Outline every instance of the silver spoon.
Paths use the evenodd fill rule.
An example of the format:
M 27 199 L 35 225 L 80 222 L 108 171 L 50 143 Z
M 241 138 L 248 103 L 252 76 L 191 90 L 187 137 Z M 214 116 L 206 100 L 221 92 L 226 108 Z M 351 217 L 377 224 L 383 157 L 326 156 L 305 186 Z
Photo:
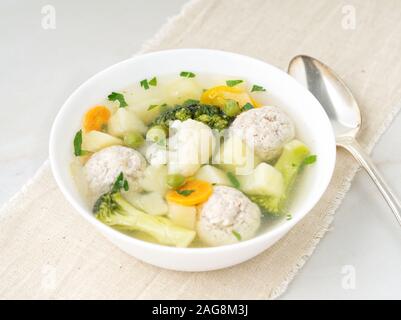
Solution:
M 325 110 L 332 124 L 336 137 L 337 146 L 343 147 L 351 153 L 354 157 L 366 170 L 376 185 L 392 210 L 399 224 L 401 225 L 401 207 L 400 203 L 372 162 L 369 156 L 365 153 L 356 140 L 356 137 L 360 128 L 362 120 L 358 105 L 352 94 L 345 84 L 330 68 L 312 57 L 300 55 L 293 58 L 290 63 L 288 69 L 288 73 L 313 94 L 321 104 Z

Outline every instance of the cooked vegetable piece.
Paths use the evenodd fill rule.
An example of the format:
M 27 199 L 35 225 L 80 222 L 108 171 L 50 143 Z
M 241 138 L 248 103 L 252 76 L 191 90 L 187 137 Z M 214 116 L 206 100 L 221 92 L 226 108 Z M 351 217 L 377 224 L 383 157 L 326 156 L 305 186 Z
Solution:
M 83 134 L 82 139 L 82 149 L 88 151 L 92 152 L 96 152 L 104 148 L 114 145 L 121 145 L 123 144 L 122 140 L 110 135 L 103 132 L 93 130 Z
M 165 194 L 168 189 L 166 182 L 167 174 L 167 167 L 164 165 L 149 165 L 144 172 L 144 176 L 139 181 L 140 186 L 146 191 L 150 192 L 153 191 L 157 192 L 161 194 Z
M 149 214 L 154 215 L 164 215 L 168 213 L 168 207 L 166 202 L 163 198 L 161 194 L 157 192 L 151 192 L 147 193 L 128 193 L 126 196 L 124 193 L 124 197 L 132 204 L 137 208 Z
M 254 195 L 265 195 L 279 197 L 283 196 L 284 188 L 284 181 L 281 172 L 272 166 L 266 163 L 262 162 L 253 170 L 251 174 L 238 177 L 241 186 L 240 189 L 247 194 Z
M 235 175 L 231 172 L 227 172 L 227 176 L 229 179 L 233 187 L 239 189 L 241 185 L 239 181 Z
M 124 144 L 132 148 L 138 148 L 142 146 L 144 142 L 144 138 L 143 137 L 140 133 L 136 132 L 130 132 L 126 134 L 125 134 L 123 138 Z
M 167 176 L 167 185 L 172 188 L 177 188 L 181 186 L 185 183 L 186 178 L 183 175 L 179 174 L 171 174 Z
M 284 184 L 284 191 L 282 195 L 278 197 L 271 196 L 251 195 L 248 197 L 260 206 L 263 212 L 275 215 L 279 215 L 285 213 L 285 202 L 289 195 L 296 179 L 305 159 L 309 153 L 309 148 L 299 140 L 293 140 L 284 146 L 283 151 L 276 164 L 275 163 L 275 168 L 282 173 Z
M 186 206 L 191 206 L 199 204 L 206 201 L 212 193 L 213 189 L 211 184 L 205 181 L 199 180 L 192 180 L 187 182 L 179 188 L 175 190 L 169 190 L 166 195 L 167 201 L 172 202 Z
M 152 142 L 159 142 L 165 140 L 167 135 L 166 128 L 160 125 L 155 125 L 148 130 L 146 134 L 146 140 Z
M 224 108 L 223 106 L 222 108 L 223 112 L 230 117 L 234 117 L 241 113 L 241 110 L 237 101 L 231 99 L 227 99 L 225 102 Z
M 195 206 L 185 206 L 177 204 L 172 202 L 168 202 L 168 216 L 173 223 L 177 225 L 188 229 L 195 230 L 196 216 L 197 212 Z
M 197 172 L 195 178 L 201 180 L 206 181 L 212 184 L 213 185 L 220 185 L 231 186 L 231 183 L 228 177 L 225 172 L 211 165 L 203 165 Z
M 252 104 L 254 106 L 259 106 L 259 104 L 246 92 L 242 89 L 236 87 L 224 86 L 217 86 L 209 89 L 204 92 L 203 93 L 200 100 L 202 104 L 207 104 L 216 105 L 222 108 L 225 106 L 226 100 L 230 99 L 238 102 L 241 108 L 248 103 Z
M 111 114 L 108 108 L 103 106 L 95 106 L 87 111 L 84 117 L 83 124 L 83 128 L 85 132 L 88 132 L 93 130 L 100 131 L 106 126 L 110 118 Z
M 251 170 L 259 163 L 260 163 L 260 159 L 254 154 L 253 150 L 246 145 L 240 138 L 234 135 L 232 135 L 225 139 L 224 144 L 220 148 L 220 160 L 219 166 L 226 171 L 231 172 L 236 175 L 241 175 L 250 174 Z
M 127 134 L 134 131 L 142 134 L 146 133 L 147 129 L 146 125 L 139 119 L 133 111 L 126 108 L 119 108 L 111 117 L 108 124 L 108 132 L 113 135 L 120 137 L 122 137 Z
M 202 89 L 195 79 L 183 78 L 181 77 L 163 86 L 165 99 L 165 102 L 170 105 L 182 104 L 189 99 L 199 99 L 202 93 Z
M 124 95 L 120 93 L 114 92 L 113 92 L 108 96 L 108 100 L 113 101 L 118 101 L 119 103 L 119 108 L 123 108 L 129 105 L 126 103 Z
M 168 128 L 171 121 L 177 120 L 184 121 L 190 119 L 196 120 L 201 122 L 209 126 L 210 128 L 220 130 L 227 128 L 233 120 L 234 118 L 228 116 L 218 107 L 210 105 L 200 104 L 196 102 L 190 104 L 180 105 L 170 109 L 168 109 L 161 113 L 153 122 L 154 125 L 160 125 L 164 127 Z
M 123 229 L 127 231 L 142 231 L 154 237 L 160 244 L 171 245 L 179 247 L 187 247 L 193 240 L 196 234 L 193 230 L 189 230 L 175 225 L 168 219 L 163 217 L 149 215 L 137 209 L 124 199 L 120 193 L 107 193 L 100 197 L 96 202 L 93 210 L 97 219 L 108 225 Z

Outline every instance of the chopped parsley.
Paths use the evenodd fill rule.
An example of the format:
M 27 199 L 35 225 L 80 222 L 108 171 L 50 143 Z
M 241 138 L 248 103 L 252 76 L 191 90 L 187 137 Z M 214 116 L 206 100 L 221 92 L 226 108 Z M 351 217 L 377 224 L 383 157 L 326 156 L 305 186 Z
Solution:
M 154 77 L 150 80 L 148 81 L 150 82 L 148 82 L 150 86 L 157 86 L 157 79 L 158 78 Z
M 149 111 L 159 106 L 160 105 L 155 104 L 157 105 L 150 105 L 147 110 Z
M 183 196 L 188 196 L 194 192 L 196 191 L 194 190 L 190 190 L 186 189 L 184 190 L 176 190 L 177 193 Z
M 253 88 L 252 86 L 251 92 L 264 91 L 266 91 L 266 89 L 261 86 L 257 85 L 253 85 Z
M 309 165 L 315 163 L 317 160 L 317 156 L 315 155 L 310 155 L 306 157 L 303 162 L 304 165 Z
M 140 86 L 144 88 L 146 90 L 147 90 L 151 87 L 149 86 L 157 86 L 157 79 L 158 78 L 154 77 L 153 78 L 149 80 L 145 79 L 144 79 L 140 81 Z
M 232 230 L 232 234 L 236 237 L 238 241 L 241 241 L 242 239 L 241 235 L 236 231 L 234 230 Z
M 231 183 L 235 188 L 239 188 L 240 187 L 240 183 L 236 177 L 232 172 L 227 172 L 227 176 L 229 179 Z
M 196 75 L 192 72 L 186 71 L 182 71 L 180 74 L 181 77 L 190 78 L 194 78 Z
M 126 191 L 130 190 L 129 189 L 129 185 L 128 182 L 124 177 L 123 172 L 121 172 L 117 177 L 112 187 L 111 192 L 117 192 L 123 189 Z
M 87 151 L 82 150 L 82 130 L 79 130 L 76 134 L 73 141 L 74 149 L 74 155 L 77 156 L 82 156 L 87 154 Z
M 146 79 L 140 81 L 140 86 L 142 87 L 146 90 L 150 88 L 149 85 L 148 80 Z
M 247 111 L 254 108 L 254 106 L 250 103 L 249 102 L 245 104 L 242 108 L 243 111 Z
M 286 217 L 286 220 L 291 220 L 292 219 L 292 215 L 290 214 L 289 213 Z
M 108 96 L 108 100 L 111 101 L 118 101 L 119 103 L 119 107 L 121 108 L 123 108 L 129 105 L 126 102 L 123 94 L 117 92 L 113 92 Z
M 160 107 L 162 111 L 166 106 L 167 108 L 167 104 L 165 103 L 164 103 L 160 105 L 158 104 L 150 105 L 147 110 L 148 111 L 149 111 L 155 108 Z
M 232 87 L 233 87 L 243 82 L 243 80 L 227 80 L 226 82 L 227 86 Z

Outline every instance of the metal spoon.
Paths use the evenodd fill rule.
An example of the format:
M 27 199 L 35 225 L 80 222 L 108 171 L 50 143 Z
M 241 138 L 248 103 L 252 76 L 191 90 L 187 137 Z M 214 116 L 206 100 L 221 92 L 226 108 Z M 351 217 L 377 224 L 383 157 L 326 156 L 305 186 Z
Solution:
M 330 68 L 312 57 L 300 55 L 293 58 L 290 63 L 288 69 L 288 73 L 309 90 L 318 100 L 325 110 L 332 124 L 336 137 L 337 146 L 343 147 L 351 153 L 354 157 L 366 170 L 378 188 L 392 210 L 399 224 L 401 225 L 401 207 L 400 203 L 372 162 L 369 156 L 365 153 L 356 140 L 357 135 L 362 121 L 358 105 L 352 94 L 345 84 Z

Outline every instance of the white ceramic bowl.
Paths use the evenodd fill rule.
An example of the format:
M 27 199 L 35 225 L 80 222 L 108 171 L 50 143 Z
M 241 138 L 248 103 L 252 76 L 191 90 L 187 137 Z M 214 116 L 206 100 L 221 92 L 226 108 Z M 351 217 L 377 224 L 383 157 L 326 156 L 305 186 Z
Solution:
M 98 230 L 117 246 L 129 254 L 148 263 L 165 268 L 184 271 L 204 271 L 228 267 L 250 259 L 268 248 L 281 238 L 305 216 L 319 200 L 326 188 L 331 178 L 335 162 L 335 141 L 331 125 L 321 105 L 310 93 L 284 72 L 266 63 L 249 57 L 227 52 L 199 49 L 178 49 L 158 52 L 137 56 L 110 67 L 92 77 L 79 87 L 67 100 L 58 114 L 52 128 L 50 140 L 50 160 L 54 176 L 62 192 L 75 209 Z M 88 107 L 96 104 L 111 92 L 123 89 L 142 79 L 155 75 L 177 74 L 184 69 L 198 73 L 221 74 L 232 75 L 267 88 L 269 102 L 284 108 L 296 123 L 298 137 L 305 142 L 318 157 L 318 162 L 306 169 L 294 195 L 290 210 L 292 217 L 291 221 L 284 219 L 270 227 L 266 227 L 259 235 L 247 241 L 225 246 L 206 248 L 178 248 L 159 245 L 132 238 L 109 227 L 96 220 L 86 202 L 77 190 L 70 172 L 70 163 L 73 157 L 72 141 L 74 135 L 79 128 L 83 114 Z

